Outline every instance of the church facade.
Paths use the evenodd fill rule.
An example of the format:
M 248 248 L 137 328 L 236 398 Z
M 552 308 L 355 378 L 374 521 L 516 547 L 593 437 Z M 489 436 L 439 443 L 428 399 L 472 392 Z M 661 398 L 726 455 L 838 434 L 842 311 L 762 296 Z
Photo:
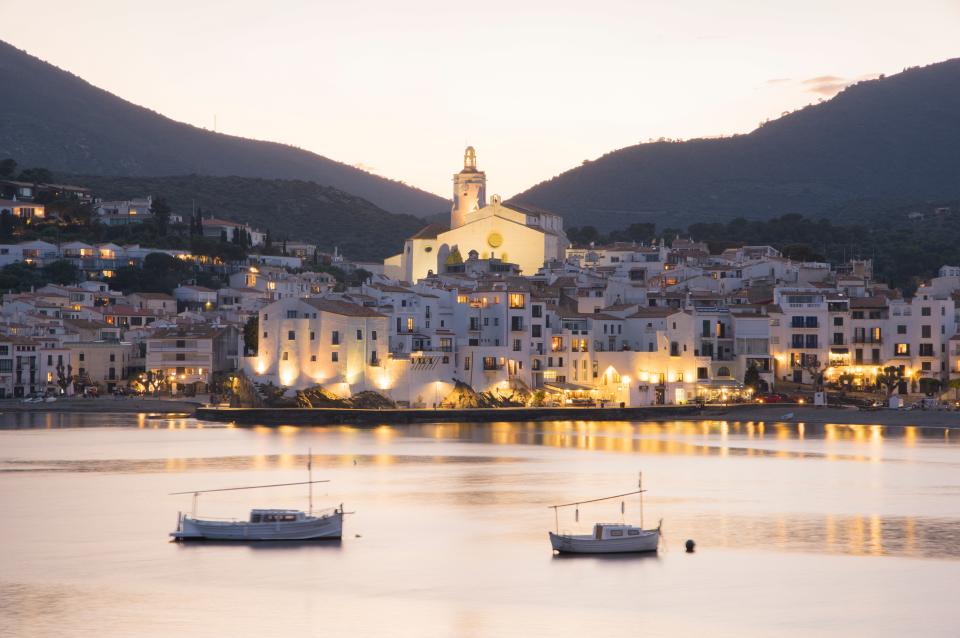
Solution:
M 437 224 L 429 225 L 405 241 L 403 252 L 385 260 L 385 274 L 393 279 L 414 282 L 431 274 L 443 272 L 445 266 L 461 263 L 472 251 L 481 259 L 498 259 L 503 262 L 517 264 L 524 275 L 534 275 L 546 260 L 563 259 L 569 243 L 563 229 L 563 219 L 558 215 L 520 203 L 504 202 L 496 194 L 486 203 L 486 174 L 478 170 L 474 147 L 466 147 L 463 170 L 453 176 L 454 188 L 449 230 Z

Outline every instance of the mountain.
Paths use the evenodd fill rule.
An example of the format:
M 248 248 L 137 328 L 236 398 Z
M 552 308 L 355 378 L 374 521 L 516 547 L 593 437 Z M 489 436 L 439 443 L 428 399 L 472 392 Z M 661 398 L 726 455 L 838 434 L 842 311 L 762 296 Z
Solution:
M 97 196 L 107 200 L 140 197 L 148 194 L 165 198 L 175 212 L 187 217 L 197 205 L 205 215 L 247 222 L 261 229 L 269 229 L 277 244 L 283 239 L 314 242 L 327 252 L 337 245 L 348 258 L 363 260 L 378 260 L 401 251 L 403 238 L 409 237 L 425 225 L 423 220 L 413 216 L 390 213 L 363 199 L 331 187 L 323 186 L 309 181 L 190 175 L 165 177 L 113 177 L 60 174 L 57 179 L 90 187 Z
M 391 212 L 426 216 L 449 209 L 449 202 L 437 196 L 372 174 L 292 146 L 220 134 L 175 121 L 106 92 L 73 75 L 0 41 L 0 84 L 5 87 L 0 105 L 0 158 L 11 157 L 23 167 L 42 167 L 61 172 L 131 176 L 155 176 L 197 174 L 309 180 L 355 194 Z
M 948 199 L 960 196 L 960 58 L 878 79 L 855 84 L 828 101 L 806 107 L 765 124 L 750 133 L 727 138 L 641 144 L 612 152 L 520 193 L 514 198 L 563 213 L 568 225 L 591 224 L 601 229 L 622 228 L 634 222 L 653 221 L 660 227 L 682 228 L 693 222 L 727 220 L 738 216 L 762 219 L 784 214 L 827 215 L 854 200 L 871 201 L 885 207 L 932 199 Z

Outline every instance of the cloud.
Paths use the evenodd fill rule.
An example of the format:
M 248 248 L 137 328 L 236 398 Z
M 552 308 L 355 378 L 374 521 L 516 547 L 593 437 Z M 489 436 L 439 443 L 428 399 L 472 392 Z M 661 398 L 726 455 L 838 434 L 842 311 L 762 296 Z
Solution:
M 791 81 L 791 78 L 774 78 L 766 81 L 765 84 L 770 85 L 774 85 L 788 83 Z
M 823 96 L 832 96 L 854 83 L 854 81 L 842 77 L 831 75 L 824 75 L 804 80 L 800 83 L 805 87 L 805 91 Z

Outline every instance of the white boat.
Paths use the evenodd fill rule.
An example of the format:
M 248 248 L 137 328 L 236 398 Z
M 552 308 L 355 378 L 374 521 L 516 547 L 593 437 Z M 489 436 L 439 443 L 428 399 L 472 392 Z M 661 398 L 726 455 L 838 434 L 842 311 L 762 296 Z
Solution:
M 657 552 L 660 539 L 660 529 L 644 530 L 638 527 L 616 523 L 596 523 L 593 534 L 587 535 L 571 535 L 549 532 L 552 549 L 560 553 L 603 554 L 610 553 L 628 553 Z
M 297 540 L 340 539 L 342 534 L 343 510 L 342 506 L 324 515 L 314 516 L 298 510 L 274 509 L 252 509 L 248 521 L 229 521 L 210 519 L 203 519 L 181 514 L 178 518 L 177 530 L 169 534 L 176 540 L 225 540 L 248 541 Z
M 638 490 L 623 494 L 551 506 L 554 510 L 557 523 L 557 531 L 548 533 L 553 551 L 560 553 L 588 554 L 641 553 L 657 551 L 660 544 L 662 520 L 655 529 L 643 529 L 643 494 L 641 473 Z M 595 523 L 592 534 L 574 534 L 560 533 L 558 511 L 563 508 L 576 507 L 576 519 L 579 520 L 579 505 L 621 498 L 636 494 L 640 495 L 640 527 L 623 523 Z M 625 502 L 621 500 L 621 513 L 625 513 Z
M 176 541 L 200 540 L 235 541 L 256 541 L 341 539 L 344 512 L 343 505 L 315 516 L 313 512 L 312 484 L 328 481 L 312 479 L 312 451 L 307 462 L 309 481 L 303 482 L 224 488 L 173 493 L 174 495 L 193 494 L 193 509 L 190 515 L 178 514 L 177 529 L 169 535 Z M 279 487 L 305 484 L 309 486 L 309 508 L 308 512 L 286 509 L 252 509 L 248 521 L 197 518 L 196 512 L 199 495 L 203 493 Z

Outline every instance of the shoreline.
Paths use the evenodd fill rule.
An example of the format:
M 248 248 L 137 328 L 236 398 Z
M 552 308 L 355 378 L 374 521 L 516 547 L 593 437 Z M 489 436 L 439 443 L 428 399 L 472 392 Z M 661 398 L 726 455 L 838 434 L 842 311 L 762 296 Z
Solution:
M 51 403 L 22 403 L 19 399 L 11 400 L 0 400 L 0 414 L 25 413 L 60 413 L 67 412 L 90 413 L 187 413 L 192 416 L 202 404 L 194 401 L 155 399 L 101 397 L 103 398 L 72 398 L 60 399 Z
M 367 426 L 457 422 L 474 423 L 539 421 L 700 421 L 773 422 L 817 424 L 905 426 L 960 428 L 960 412 L 909 410 L 891 410 L 863 411 L 853 408 L 821 407 L 793 404 L 740 404 L 728 406 L 650 406 L 630 408 L 534 408 L 379 410 L 325 408 L 197 408 L 196 418 L 229 422 L 239 426 L 323 425 L 346 424 Z
M 889 410 L 863 411 L 852 408 L 826 407 L 792 404 L 737 404 L 726 406 L 649 406 L 630 408 L 506 408 L 480 409 L 386 409 L 382 410 L 327 408 L 224 408 L 205 407 L 201 402 L 184 400 L 113 398 L 104 397 L 96 399 L 66 399 L 51 403 L 22 403 L 18 400 L 0 401 L 0 415 L 32 413 L 134 414 L 138 413 L 183 414 L 206 420 L 232 423 L 241 427 L 259 426 L 274 427 L 285 425 L 316 426 L 344 424 L 366 426 L 459 422 L 472 423 L 551 421 L 682 421 L 777 422 L 786 423 L 936 427 L 960 429 L 960 411 Z

